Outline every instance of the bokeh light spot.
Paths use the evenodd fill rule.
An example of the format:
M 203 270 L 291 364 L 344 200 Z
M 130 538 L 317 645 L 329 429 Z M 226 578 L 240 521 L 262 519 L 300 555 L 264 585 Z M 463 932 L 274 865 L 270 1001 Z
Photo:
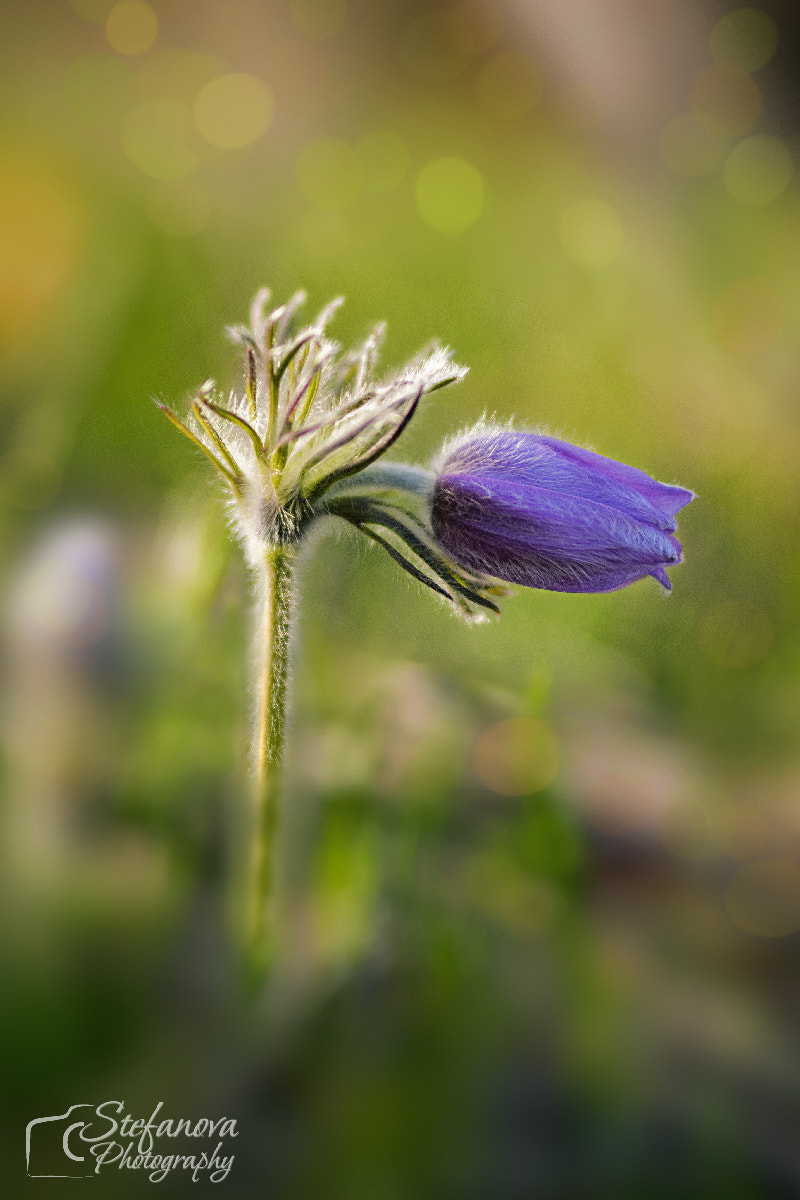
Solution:
M 122 147 L 130 162 L 145 174 L 155 179 L 166 180 L 180 179 L 191 173 L 199 163 L 198 157 L 188 142 L 187 135 L 189 112 L 186 106 L 168 101 L 153 101 L 138 105 L 129 115 L 122 129 Z
M 324 40 L 338 33 L 343 26 L 347 15 L 347 0 L 290 0 L 290 11 L 294 24 L 300 32 L 315 40 Z
M 464 232 L 477 222 L 483 210 L 485 197 L 485 187 L 482 175 L 472 164 L 458 157 L 445 157 L 432 162 L 422 169 L 418 177 L 416 191 L 417 204 L 421 216 L 430 227 L 438 232 L 452 235 Z
M 771 621 L 764 610 L 753 604 L 732 600 L 724 600 L 713 606 L 699 627 L 698 640 L 703 653 L 715 664 L 728 668 L 746 668 L 763 660 L 769 652 L 774 638 L 774 631 Z
M 43 317 L 52 303 L 63 294 L 70 282 L 79 259 L 79 250 L 83 232 L 81 214 L 74 197 L 58 175 L 24 160 L 17 162 L 10 160 L 0 165 L 0 346 L 4 347 Z
M 712 133 L 691 114 L 682 114 L 670 121 L 663 131 L 660 143 L 661 156 L 666 165 L 678 174 L 691 177 L 697 177 L 711 173 L 721 165 L 728 148 L 728 141 Z
M 778 43 L 778 28 L 774 19 L 764 11 L 753 7 L 746 7 L 729 12 L 714 24 L 710 37 L 710 49 L 712 56 L 717 63 L 747 72 L 755 71 L 766 64 L 774 56 Z
M 793 163 L 791 153 L 783 141 L 776 137 L 768 135 L 753 135 L 739 143 L 727 157 L 724 168 L 725 183 L 731 195 L 742 203 L 757 206 L 772 202 L 785 190 L 793 174 Z
M 81 121 L 92 127 L 109 129 L 117 126 L 136 97 L 136 79 L 130 67 L 124 61 L 106 54 L 97 54 L 79 58 L 70 63 L 65 76 L 65 98 L 70 109 Z
M 149 49 L 155 40 L 158 29 L 158 18 L 153 8 L 142 0 L 120 0 L 109 13 L 106 24 L 106 36 L 111 47 L 119 53 L 129 56 L 135 56 L 143 53 Z
M 271 123 L 274 111 L 274 99 L 271 91 L 259 77 L 242 73 L 230 73 L 212 80 L 203 86 L 197 96 L 194 106 L 195 125 L 203 138 L 211 145 L 225 149 L 237 149 L 251 144 L 263 136 Z
M 800 868 L 788 860 L 773 858 L 749 862 L 738 868 L 725 889 L 725 906 L 731 919 L 740 929 L 755 936 L 775 938 L 789 935 L 800 929 Z
M 762 98 L 758 85 L 750 76 L 736 69 L 722 66 L 711 66 L 700 71 L 693 80 L 689 94 L 690 106 L 698 121 L 713 134 L 719 137 L 730 137 L 739 136 L 753 129 L 761 114 Z
M 603 268 L 614 262 L 620 255 L 624 241 L 623 229 L 617 213 L 606 201 L 590 198 L 574 202 L 563 214 L 559 228 L 562 245 L 568 256 L 579 265 L 590 270 Z
M 296 162 L 296 175 L 301 190 L 311 203 L 322 210 L 339 211 L 351 206 L 358 199 L 364 184 L 364 170 L 357 152 L 343 140 L 332 138 L 322 138 L 311 141 L 301 151 Z
M 778 289 L 768 281 L 760 278 L 746 278 L 737 280 L 726 288 L 719 298 L 713 312 L 713 327 L 716 338 L 725 347 L 738 353 L 749 355 L 759 353 L 773 345 L 780 333 L 784 322 L 784 304 Z
M 488 117 L 499 120 L 510 120 L 523 116 L 533 108 L 540 97 L 543 86 L 543 78 L 535 62 L 525 55 L 509 52 L 496 55 L 481 69 L 476 81 L 476 101 L 480 110 Z
M 469 63 L 471 55 L 453 43 L 449 28 L 448 14 L 443 11 L 426 13 L 413 19 L 406 27 L 401 36 L 399 48 L 400 62 L 411 76 L 422 81 L 435 83 L 449 80 L 461 73 Z
M 355 146 L 364 170 L 364 186 L 371 191 L 380 192 L 390 190 L 399 184 L 408 172 L 410 155 L 407 145 L 400 137 L 390 131 L 376 130 L 363 136 Z
M 525 717 L 501 720 L 482 731 L 475 744 L 473 755 L 474 769 L 482 783 L 489 789 L 502 795 L 527 795 L 542 789 L 556 777 L 559 767 L 559 750 L 557 741 L 551 729 L 542 721 Z
M 169 236 L 179 239 L 193 237 L 202 231 L 208 223 L 211 211 L 211 204 L 205 191 L 191 180 L 179 180 L 157 183 L 152 186 L 147 199 L 147 207 L 154 224 Z
M 494 46 L 503 32 L 503 8 L 491 0 L 462 0 L 447 13 L 447 33 L 450 41 L 456 49 L 470 57 L 487 51 Z

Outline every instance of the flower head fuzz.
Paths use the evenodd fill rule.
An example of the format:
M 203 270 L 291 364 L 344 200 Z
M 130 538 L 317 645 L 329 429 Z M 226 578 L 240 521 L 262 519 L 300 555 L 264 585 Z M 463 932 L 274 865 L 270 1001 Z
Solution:
M 234 520 L 250 557 L 255 558 L 263 545 L 296 542 L 311 519 L 321 511 L 320 500 L 334 484 L 372 465 L 396 441 L 412 417 L 423 395 L 462 377 L 466 371 L 452 362 L 448 350 L 435 345 L 385 381 L 377 380 L 374 374 L 384 328 L 378 324 L 360 348 L 343 354 L 326 330 L 342 300 L 333 300 L 309 325 L 297 327 L 296 317 L 306 297 L 300 291 L 285 305 L 270 309 L 268 291 L 259 292 L 252 307 L 250 325 L 229 331 L 246 350 L 247 370 L 244 390 L 222 399 L 210 380 L 192 398 L 190 419 L 186 423 L 164 404 L 159 405 L 171 421 L 210 457 L 232 491 Z

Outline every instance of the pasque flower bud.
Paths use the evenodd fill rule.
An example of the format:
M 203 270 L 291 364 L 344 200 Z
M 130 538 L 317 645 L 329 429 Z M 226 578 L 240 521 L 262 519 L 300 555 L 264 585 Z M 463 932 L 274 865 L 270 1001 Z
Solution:
M 639 470 L 549 436 L 482 424 L 446 447 L 439 462 L 431 497 L 430 519 L 434 536 L 455 562 L 475 572 L 534 588 L 566 592 L 599 592 L 616 590 L 650 574 L 669 590 L 670 586 L 665 568 L 681 562 L 682 548 L 675 536 L 675 514 L 693 499 L 692 491 L 658 482 Z

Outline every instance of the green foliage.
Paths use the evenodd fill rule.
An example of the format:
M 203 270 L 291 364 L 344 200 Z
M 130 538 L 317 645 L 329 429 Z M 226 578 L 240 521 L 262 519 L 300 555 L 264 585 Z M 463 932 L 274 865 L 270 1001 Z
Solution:
M 2 1060 L 4 1064 L 4 1162 L 20 1170 L 25 1121 L 84 1100 L 124 1095 L 130 1108 L 236 1115 L 243 1129 L 230 1194 L 358 1200 L 583 1195 L 755 1198 L 793 1162 L 797 1095 L 794 940 L 769 926 L 776 915 L 800 927 L 797 802 L 800 688 L 797 188 L 793 183 L 761 208 L 735 198 L 721 165 L 702 176 L 677 175 L 660 158 L 664 98 L 684 87 L 674 74 L 620 115 L 609 100 L 583 107 L 579 47 L 564 51 L 572 89 L 509 5 L 418 6 L 352 3 L 337 30 L 319 33 L 313 4 L 224 5 L 207 0 L 158 8 L 158 40 L 136 55 L 111 49 L 102 4 L 41 2 L 9 12 L 4 37 L 0 204 L 7 264 L 0 282 L 0 561 L 5 579 L 0 785 L 4 794 Z M 520 590 L 488 624 L 470 628 L 341 522 L 330 522 L 303 561 L 287 783 L 286 976 L 267 1017 L 246 1007 L 233 946 L 244 836 L 238 819 L 247 727 L 248 581 L 230 549 L 224 498 L 197 451 L 167 428 L 150 396 L 179 407 L 210 376 L 225 388 L 245 381 L 222 335 L 264 283 L 279 297 L 305 286 L 311 307 L 345 294 L 333 334 L 349 345 L 387 318 L 386 369 L 438 336 L 471 368 L 465 381 L 427 399 L 402 439 L 402 458 L 426 465 L 446 436 L 487 412 L 562 435 L 699 493 L 680 521 L 686 557 L 668 601 L 645 582 L 611 596 L 561 596 Z M 502 720 L 540 721 L 559 746 L 556 777 L 511 796 L 491 789 L 476 757 L 477 741 Z M 209 79 L 259 72 L 275 97 L 275 121 L 250 143 L 228 146 L 192 113 Z M 89 581 L 64 567 L 50 539 L 83 519 L 101 522 L 114 548 Z M 507 119 L 485 72 L 497 55 L 520 52 L 531 74 L 531 108 Z M 185 124 L 186 178 L 163 178 L 178 157 L 150 157 L 141 131 L 166 102 Z M 770 895 L 748 891 L 749 859 L 787 865 Z M 623 29 L 608 40 L 626 80 Z M 112 1181 L 114 1196 L 143 1186 L 137 1177 Z M 688 42 L 677 58 L 695 63 L 705 44 Z M 449 185 L 470 178 L 466 207 Z

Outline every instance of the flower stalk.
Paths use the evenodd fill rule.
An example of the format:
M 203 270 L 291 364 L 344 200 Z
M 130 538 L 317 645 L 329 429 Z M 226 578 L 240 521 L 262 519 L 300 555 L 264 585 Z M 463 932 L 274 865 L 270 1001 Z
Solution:
M 282 782 L 282 771 L 287 721 L 287 707 L 295 550 L 289 546 L 268 547 L 263 556 L 263 573 L 259 583 L 260 624 L 258 631 L 253 786 L 253 836 L 247 909 L 248 934 L 247 947 L 248 973 L 253 984 L 257 986 L 267 969 L 275 931 L 276 883 L 276 864 L 275 843 Z
M 306 327 L 297 328 L 297 317 L 305 297 L 299 292 L 286 304 L 269 310 L 269 292 L 261 291 L 252 305 L 250 324 L 230 331 L 246 352 L 243 389 L 222 397 L 210 380 L 191 398 L 187 421 L 157 400 L 166 417 L 215 465 L 228 490 L 232 522 L 254 574 L 259 618 L 254 660 L 253 805 L 244 938 L 248 973 L 256 985 L 262 978 L 277 944 L 281 871 L 278 859 L 282 766 L 286 741 L 294 562 L 307 531 L 322 518 L 340 517 L 386 551 L 402 568 L 470 616 L 474 606 L 498 610 L 488 595 L 498 588 L 480 574 L 454 565 L 433 538 L 424 513 L 434 476 L 418 467 L 378 462 L 404 432 L 423 396 L 463 377 L 465 370 L 452 362 L 448 349 L 435 345 L 383 382 L 374 377 L 384 327 L 378 324 L 359 348 L 345 354 L 327 335 L 327 326 L 342 301 L 333 301 Z

